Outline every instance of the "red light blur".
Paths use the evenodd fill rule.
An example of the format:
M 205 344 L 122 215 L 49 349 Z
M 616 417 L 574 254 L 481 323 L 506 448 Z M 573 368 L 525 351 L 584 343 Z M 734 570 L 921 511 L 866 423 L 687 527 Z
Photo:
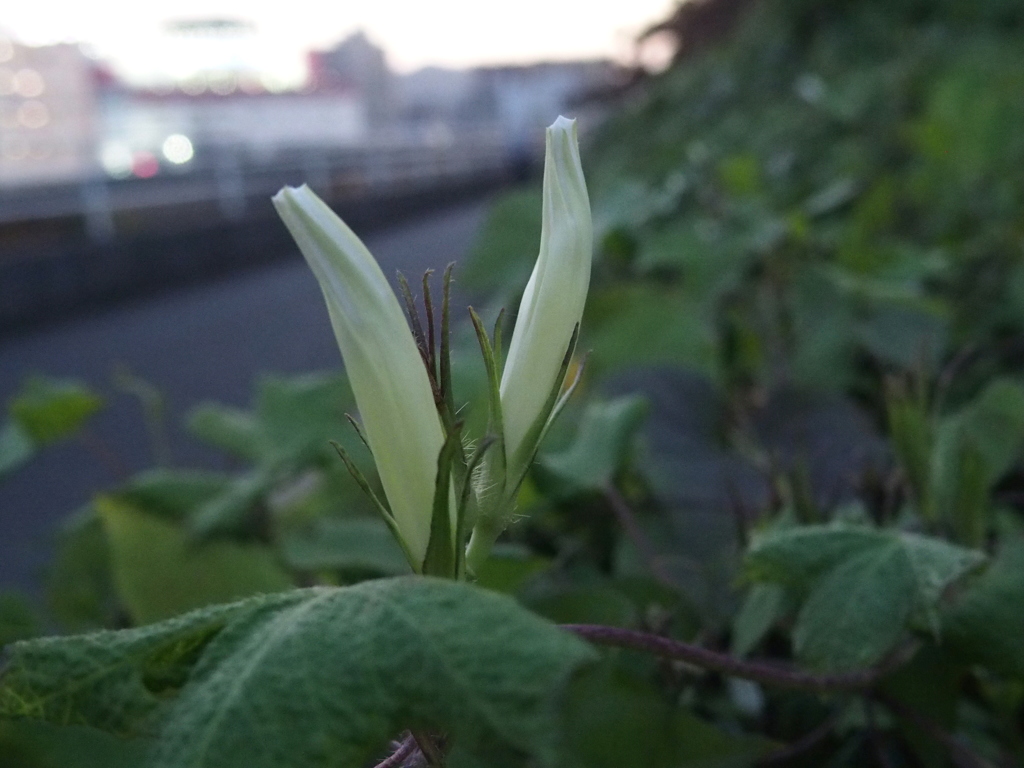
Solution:
M 149 152 L 142 151 L 134 153 L 132 164 L 132 173 L 139 178 L 151 178 L 157 175 L 159 171 L 159 162 L 155 155 Z

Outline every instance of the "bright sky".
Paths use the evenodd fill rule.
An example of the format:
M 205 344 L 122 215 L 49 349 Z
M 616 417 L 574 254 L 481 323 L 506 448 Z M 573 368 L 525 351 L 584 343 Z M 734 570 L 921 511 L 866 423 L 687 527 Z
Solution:
M 181 65 L 181 46 L 171 45 L 160 29 L 167 20 L 218 17 L 245 19 L 256 23 L 255 37 L 237 45 L 234 55 L 290 81 L 301 73 L 306 49 L 329 47 L 359 27 L 387 51 L 392 67 L 403 72 L 429 64 L 449 66 L 602 56 L 628 58 L 631 40 L 641 29 L 667 15 L 674 0 L 358 0 L 43 0 L 5 0 L 0 15 L 0 29 L 24 43 L 37 45 L 63 41 L 87 42 L 97 55 L 112 61 L 124 75 L 143 80 Z

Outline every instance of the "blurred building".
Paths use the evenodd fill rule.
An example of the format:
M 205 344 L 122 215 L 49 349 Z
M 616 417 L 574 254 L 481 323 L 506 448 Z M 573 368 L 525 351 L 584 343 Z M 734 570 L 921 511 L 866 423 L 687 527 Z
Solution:
M 469 98 L 471 112 L 480 114 L 498 125 L 508 144 L 517 147 L 543 142 L 544 130 L 558 115 L 581 116 L 581 112 L 588 110 L 592 95 L 604 92 L 622 80 L 621 68 L 607 60 L 547 62 L 537 64 L 481 67 L 474 70 L 474 83 Z
M 485 127 L 498 132 L 510 148 L 527 147 L 543 141 L 543 129 L 560 114 L 577 115 L 588 109 L 588 96 L 609 89 L 622 80 L 621 70 L 610 61 L 597 60 L 480 67 L 464 70 L 427 67 L 399 78 L 397 91 L 402 119 L 408 124 L 446 125 L 456 133 L 467 127 Z
M 384 50 L 376 45 L 361 31 L 357 31 L 330 50 L 311 53 L 309 58 L 310 80 L 313 87 L 319 89 L 355 88 L 361 95 L 365 104 L 367 121 L 374 126 L 390 124 L 396 118 L 395 86 L 393 74 L 388 66 Z
M 83 54 L 77 46 L 67 44 L 41 47 L 24 46 L 0 36 L 0 185 L 31 184 L 84 175 L 95 168 L 95 148 L 98 123 L 96 92 L 93 74 L 94 62 Z

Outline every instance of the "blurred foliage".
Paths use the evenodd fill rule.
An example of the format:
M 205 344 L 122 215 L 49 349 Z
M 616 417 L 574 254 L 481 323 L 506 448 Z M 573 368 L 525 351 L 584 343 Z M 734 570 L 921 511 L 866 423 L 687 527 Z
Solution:
M 55 379 L 36 376 L 26 380 L 21 390 L 7 404 L 7 417 L 0 427 L 0 479 L 29 461 L 42 447 L 79 434 L 90 417 L 103 407 L 103 400 L 86 386 L 76 381 Z
M 588 394 L 646 393 L 650 418 L 613 477 L 635 507 L 646 546 L 623 530 L 594 486 L 567 494 L 548 474 L 588 449 L 551 446 L 535 472 L 542 494 L 518 539 L 563 561 L 522 594 L 527 603 L 563 584 L 534 608 L 558 619 L 655 628 L 669 616 L 736 653 L 791 659 L 811 670 L 859 669 L 905 650 L 911 637 L 923 646 L 885 688 L 967 744 L 977 760 L 1012 766 L 1024 760 L 1024 690 L 1020 676 L 1024 573 L 1018 561 L 1024 492 L 1021 452 L 1024 435 L 1024 175 L 1024 5 L 1000 0 L 972 3 L 914 0 L 692 0 L 651 32 L 672 34 L 680 47 L 672 67 L 637 84 L 583 152 L 595 216 L 597 257 L 581 345 L 592 350 Z M 816 708 L 805 697 L 761 689 L 747 710 L 729 689 L 696 683 L 679 699 L 715 721 L 791 743 L 819 728 L 819 740 L 784 765 L 971 765 L 902 717 L 866 709 Z M 539 219 L 525 203 L 538 189 L 530 186 L 498 202 L 463 279 L 470 291 L 501 291 L 491 274 L 526 274 L 539 242 Z M 647 605 L 638 613 L 611 585 L 625 573 L 666 576 L 687 596 L 683 606 Z M 582 435 L 593 418 L 583 407 L 575 420 Z
M 456 733 L 451 766 L 553 765 L 624 768 L 775 765 L 932 768 L 1024 764 L 1024 174 L 1024 6 L 1013 0 L 692 0 L 662 25 L 682 46 L 672 67 L 635 85 L 584 152 L 595 217 L 597 254 L 581 349 L 593 349 L 580 390 L 549 437 L 519 496 L 520 514 L 472 588 L 398 578 L 409 571 L 401 553 L 328 444 L 338 440 L 374 483 L 373 465 L 344 416 L 355 404 L 343 375 L 263 378 L 248 409 L 201 404 L 187 420 L 193 436 L 231 457 L 230 472 L 161 467 L 136 475 L 75 513 L 59 533 L 45 616 L 14 596 L 0 598 L 0 643 L 33 636 L 52 624 L 69 631 L 131 627 L 120 633 L 16 643 L 0 691 L 0 765 L 51 766 L 78 748 L 82 765 L 137 765 L 141 742 L 112 741 L 107 733 L 151 737 L 163 721 L 153 764 L 227 766 L 244 751 L 248 765 L 324 766 L 341 756 L 385 753 L 383 738 L 411 725 Z M 633 651 L 613 650 L 583 667 L 584 649 L 536 619 L 640 630 L 754 661 L 782 674 L 878 674 L 860 687 L 837 686 L 825 694 L 759 682 Z M 514 308 L 540 241 L 539 189 L 529 186 L 498 201 L 459 280 L 465 292 Z M 36 381 L 15 401 L 0 435 L 0 473 L 17 466 L 48 441 L 73 434 L 99 402 L 77 384 Z M 453 328 L 455 386 L 463 401 L 478 401 L 483 372 L 468 327 Z M 206 722 L 213 757 L 195 755 L 191 735 Z M 493 728 L 489 705 L 504 707 L 504 728 Z M 472 432 L 484 409 L 466 409 Z

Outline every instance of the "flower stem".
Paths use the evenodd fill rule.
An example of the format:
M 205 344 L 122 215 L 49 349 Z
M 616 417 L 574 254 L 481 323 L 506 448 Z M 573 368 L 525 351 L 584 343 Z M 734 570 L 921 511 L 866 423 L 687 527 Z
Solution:
M 478 574 L 489 556 L 494 544 L 504 527 L 493 517 L 481 517 L 475 526 L 466 549 L 466 569 L 471 574 Z

